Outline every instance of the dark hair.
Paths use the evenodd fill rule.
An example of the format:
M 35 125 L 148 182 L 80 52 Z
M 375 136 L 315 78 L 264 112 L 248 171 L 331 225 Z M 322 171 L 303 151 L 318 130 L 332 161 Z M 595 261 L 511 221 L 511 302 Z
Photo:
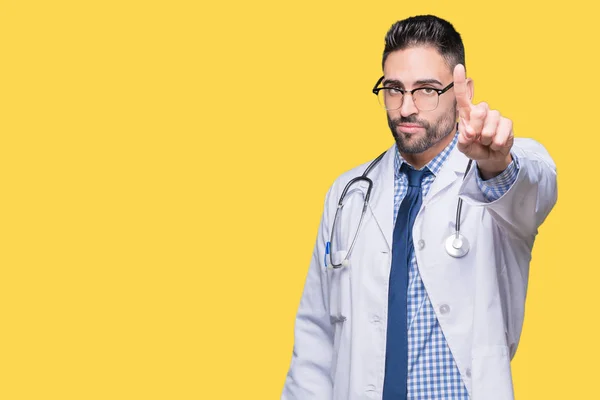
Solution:
M 459 63 L 465 65 L 465 55 L 463 43 L 460 35 L 449 22 L 433 15 L 421 15 L 408 18 L 397 22 L 393 24 L 387 33 L 385 39 L 385 47 L 383 55 L 382 65 L 382 69 L 388 56 L 391 52 L 417 46 L 431 46 L 435 48 L 446 61 L 451 70 Z

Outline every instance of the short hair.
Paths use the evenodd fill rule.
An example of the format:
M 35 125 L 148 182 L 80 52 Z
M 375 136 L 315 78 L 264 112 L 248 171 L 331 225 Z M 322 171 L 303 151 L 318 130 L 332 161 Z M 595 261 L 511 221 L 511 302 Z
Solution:
M 420 46 L 429 46 L 434 47 L 445 60 L 451 71 L 459 63 L 464 65 L 466 70 L 464 46 L 460 35 L 455 29 L 452 24 L 445 20 L 432 15 L 419 15 L 398 21 L 392 25 L 385 37 L 385 48 L 383 53 L 382 66 L 382 70 L 389 54 L 395 51 Z

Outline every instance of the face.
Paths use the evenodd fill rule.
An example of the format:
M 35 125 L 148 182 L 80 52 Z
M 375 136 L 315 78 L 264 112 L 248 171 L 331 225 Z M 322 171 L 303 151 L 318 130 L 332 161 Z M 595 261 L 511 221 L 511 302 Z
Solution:
M 406 94 L 400 109 L 387 111 L 388 124 L 401 152 L 411 154 L 422 153 L 439 142 L 449 134 L 453 132 L 456 126 L 457 110 L 453 87 L 440 96 L 437 108 L 431 111 L 421 111 L 417 109 L 410 94 Z M 390 53 L 384 64 L 384 86 L 398 86 L 403 89 L 408 90 L 423 87 L 442 89 L 452 82 L 453 78 L 452 70 L 436 49 L 429 47 L 414 47 Z

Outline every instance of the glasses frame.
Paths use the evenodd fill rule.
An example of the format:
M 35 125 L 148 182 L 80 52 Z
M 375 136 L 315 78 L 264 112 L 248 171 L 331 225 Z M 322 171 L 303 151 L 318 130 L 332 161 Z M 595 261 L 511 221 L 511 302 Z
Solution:
M 389 109 L 385 107 L 383 108 L 388 111 L 393 110 L 401 109 L 403 103 L 405 94 L 410 93 L 412 98 L 413 94 L 420 90 L 428 89 L 433 90 L 438 93 L 438 101 L 436 107 L 430 110 L 422 110 L 418 108 L 415 103 L 415 107 L 421 111 L 432 111 L 436 109 L 439 105 L 439 96 L 446 92 L 454 86 L 454 82 L 452 82 L 448 85 L 442 89 L 438 89 L 430 87 L 421 87 L 410 90 L 406 90 L 398 87 L 386 87 L 386 86 L 378 88 L 377 86 L 382 82 L 385 77 L 386 76 L 382 76 L 373 87 L 372 91 L 377 97 L 380 91 L 384 89 L 391 89 L 398 90 L 402 95 L 402 101 L 399 107 L 394 109 Z

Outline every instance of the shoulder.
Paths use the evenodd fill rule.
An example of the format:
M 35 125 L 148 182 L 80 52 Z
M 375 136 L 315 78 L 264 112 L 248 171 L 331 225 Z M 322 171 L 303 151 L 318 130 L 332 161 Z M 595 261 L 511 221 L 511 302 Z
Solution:
M 362 176 L 371 165 L 374 165 L 367 176 L 372 179 L 378 176 L 379 170 L 387 165 L 393 164 L 393 161 L 395 153 L 395 145 L 387 149 L 382 153 L 376 155 L 367 161 L 348 170 L 339 175 L 333 182 L 328 192 L 328 195 L 337 198 L 339 197 L 346 186 L 352 179 Z M 379 160 L 375 166 L 375 162 L 378 158 Z

